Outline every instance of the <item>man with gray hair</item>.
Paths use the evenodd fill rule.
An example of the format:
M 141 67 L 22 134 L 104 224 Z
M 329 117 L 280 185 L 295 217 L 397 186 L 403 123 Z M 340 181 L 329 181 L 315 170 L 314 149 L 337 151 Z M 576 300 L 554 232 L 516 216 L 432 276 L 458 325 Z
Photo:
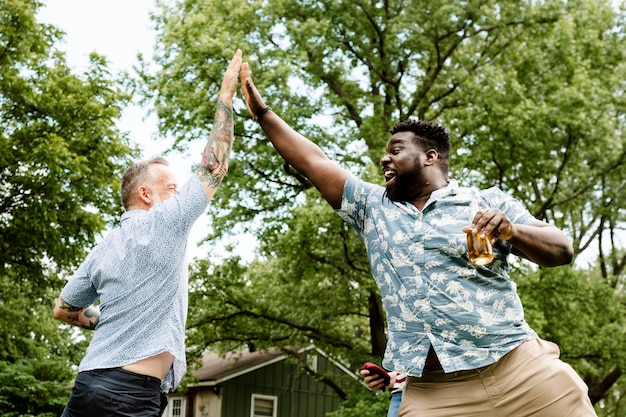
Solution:
M 185 323 L 187 314 L 188 280 L 186 253 L 187 240 L 193 224 L 204 211 L 227 172 L 234 134 L 232 100 L 237 87 L 238 74 L 242 59 L 239 49 L 230 62 L 222 81 L 214 123 L 198 171 L 179 188 L 174 174 L 163 157 L 158 157 L 133 164 L 123 175 L 121 193 L 125 211 L 118 225 L 90 253 L 63 289 L 53 311 L 56 319 L 87 329 L 95 329 L 95 334 L 79 367 L 79 373 L 62 417 L 125 416 L 161 416 L 167 403 L 164 393 L 174 391 L 186 371 L 185 346 Z M 99 309 L 92 304 L 100 299 Z

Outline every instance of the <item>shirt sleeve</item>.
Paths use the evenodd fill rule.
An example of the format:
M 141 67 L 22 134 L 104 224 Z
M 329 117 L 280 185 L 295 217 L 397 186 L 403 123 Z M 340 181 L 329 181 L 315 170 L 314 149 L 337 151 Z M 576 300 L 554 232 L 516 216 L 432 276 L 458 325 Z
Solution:
M 485 190 L 481 193 L 483 198 L 489 207 L 496 207 L 503 211 L 511 221 L 513 224 L 529 224 L 536 220 L 536 219 L 526 208 L 520 201 L 505 193 L 497 187 L 493 187 Z
M 366 199 L 359 198 L 359 193 L 357 190 L 361 181 L 352 176 L 349 176 L 343 188 L 343 195 L 341 199 L 341 207 L 334 211 L 361 236 L 363 236 L 366 206 Z
M 369 203 L 371 198 L 382 198 L 382 188 L 366 182 L 351 175 L 348 178 L 344 187 L 341 206 L 340 208 L 334 211 L 363 238 L 365 233 L 367 218 L 366 214 L 369 209 Z
M 71 306 L 84 308 L 90 306 L 97 300 L 98 296 L 97 292 L 90 279 L 88 272 L 89 256 L 76 271 L 72 278 L 68 282 L 61 293 L 61 298 Z

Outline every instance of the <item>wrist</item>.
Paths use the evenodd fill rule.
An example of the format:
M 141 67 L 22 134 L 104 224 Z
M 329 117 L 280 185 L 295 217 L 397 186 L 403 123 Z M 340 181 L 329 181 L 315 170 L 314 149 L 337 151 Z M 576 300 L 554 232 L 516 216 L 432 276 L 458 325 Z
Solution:
M 506 228 L 502 231 L 498 237 L 500 239 L 506 241 L 510 241 L 514 239 L 516 234 L 516 232 L 513 224 L 512 224 Z
M 263 117 L 267 112 L 272 110 L 270 106 L 264 106 L 264 107 L 255 113 L 255 120 L 260 124 Z
M 218 103 L 220 103 L 229 108 L 232 108 L 232 96 L 228 94 L 220 94 L 218 97 Z

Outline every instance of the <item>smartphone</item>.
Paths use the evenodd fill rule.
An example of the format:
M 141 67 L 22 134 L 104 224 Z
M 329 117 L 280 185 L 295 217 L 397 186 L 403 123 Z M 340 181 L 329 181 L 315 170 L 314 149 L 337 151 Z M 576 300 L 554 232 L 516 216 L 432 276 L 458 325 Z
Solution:
M 368 362 L 363 365 L 362 370 L 367 370 L 373 375 L 377 375 L 378 377 L 383 379 L 384 387 L 387 387 L 390 383 L 391 378 L 387 371 L 381 367 L 373 363 L 369 362 Z

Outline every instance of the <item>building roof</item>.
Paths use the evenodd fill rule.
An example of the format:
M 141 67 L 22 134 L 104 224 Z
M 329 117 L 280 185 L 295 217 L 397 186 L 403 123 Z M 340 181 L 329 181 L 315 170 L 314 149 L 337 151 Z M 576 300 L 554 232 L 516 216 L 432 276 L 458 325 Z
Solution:
M 192 386 L 214 386 L 231 379 L 258 369 L 286 359 L 289 355 L 283 351 L 274 348 L 266 351 L 255 351 L 251 352 L 247 350 L 238 352 L 228 353 L 224 355 L 213 353 L 206 354 L 202 359 L 202 365 L 197 370 L 193 371 L 194 376 L 198 379 L 198 383 L 192 384 Z M 330 360 L 344 372 L 357 379 L 359 377 L 343 365 L 334 360 Z M 301 352 L 313 349 L 319 354 L 325 357 L 328 357 L 325 353 L 316 347 L 312 345 L 299 351 Z
M 265 352 L 257 351 L 252 352 L 248 351 L 244 351 L 222 355 L 210 353 L 203 357 L 201 367 L 193 372 L 194 376 L 204 385 L 212 385 L 217 384 L 235 377 L 252 371 L 275 362 L 285 359 L 287 355 L 279 350 L 274 349 Z

